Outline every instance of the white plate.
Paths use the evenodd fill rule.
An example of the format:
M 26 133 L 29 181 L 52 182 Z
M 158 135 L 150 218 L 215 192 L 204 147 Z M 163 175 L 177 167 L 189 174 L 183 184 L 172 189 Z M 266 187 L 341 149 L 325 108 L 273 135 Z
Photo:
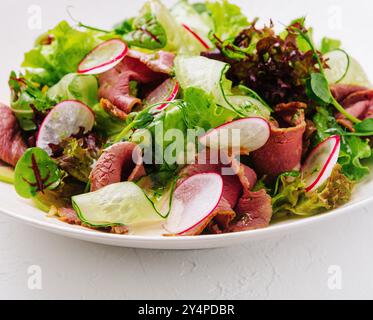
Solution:
M 356 188 L 353 199 L 349 204 L 336 210 L 320 215 L 312 217 L 299 219 L 294 219 L 272 224 L 269 228 L 246 232 L 217 235 L 210 235 L 194 237 L 167 237 L 157 236 L 161 231 L 161 226 L 155 226 L 146 231 L 142 230 L 136 230 L 132 235 L 121 235 L 109 234 L 95 231 L 78 226 L 69 225 L 54 218 L 49 218 L 41 211 L 36 208 L 29 202 L 18 197 L 14 190 L 13 186 L 0 183 L 0 212 L 33 226 L 58 234 L 77 239 L 104 244 L 117 246 L 138 248 L 157 249 L 200 249 L 224 247 L 230 246 L 251 240 L 258 240 L 280 235 L 287 234 L 302 227 L 308 227 L 313 223 L 324 222 L 330 219 L 339 217 L 343 214 L 352 213 L 360 207 L 366 205 L 373 204 L 373 179 L 372 179 L 361 184 Z
M 158 249 L 198 249 L 230 246 L 247 241 L 256 240 L 282 235 L 319 222 L 324 222 L 348 213 L 353 214 L 355 210 L 364 205 L 373 204 L 373 179 L 359 185 L 354 193 L 353 201 L 340 209 L 321 215 L 308 218 L 291 220 L 273 224 L 267 229 L 231 234 L 191 237 L 176 237 L 172 238 L 153 236 L 161 231 L 156 227 L 145 233 L 138 229 L 136 234 L 127 236 L 108 234 L 94 231 L 77 226 L 73 226 L 63 223 L 56 219 L 47 217 L 44 213 L 35 208 L 28 202 L 18 197 L 12 186 L 0 183 L 0 212 L 33 226 L 64 236 L 103 244 L 127 247 Z M 366 19 L 361 19 L 360 13 L 358 24 L 349 23 L 348 27 L 341 29 L 329 27 L 329 18 L 319 13 L 319 6 L 315 7 L 314 2 L 304 1 L 298 6 L 293 6 L 287 10 L 281 10 L 282 3 L 278 1 L 272 1 L 270 6 L 263 6 L 260 0 L 249 1 L 236 1 L 241 4 L 245 12 L 249 13 L 251 17 L 258 15 L 265 19 L 272 17 L 278 26 L 308 12 L 309 24 L 314 26 L 319 36 L 323 34 L 342 39 L 345 46 L 365 67 L 366 71 L 373 70 L 373 65 L 370 56 L 370 44 L 363 39 L 364 35 L 358 32 L 362 27 L 361 23 L 365 23 L 364 28 L 371 29 L 371 23 L 368 18 L 370 10 L 366 12 Z M 4 76 L 21 64 L 23 53 L 31 47 L 34 39 L 41 33 L 56 24 L 59 20 L 64 19 L 70 20 L 65 11 L 66 6 L 70 4 L 67 0 L 58 1 L 58 6 L 49 1 L 41 0 L 43 12 L 43 21 L 42 30 L 35 30 L 28 28 L 26 23 L 18 24 L 9 31 L 6 27 L 14 21 L 25 21 L 24 15 L 30 3 L 25 0 L 19 0 L 16 5 L 23 10 L 16 9 L 8 1 L 3 9 L 5 1 L 0 3 L 0 9 L 11 11 L 13 15 L 5 15 L 0 22 L 0 30 L 8 30 L 1 37 L 6 46 L 2 49 L 1 59 L 2 72 Z M 89 24 L 109 28 L 112 23 L 123 19 L 123 1 L 112 0 L 109 7 L 106 3 L 98 4 L 99 7 L 80 4 L 72 11 L 75 15 Z M 136 13 L 142 2 L 126 1 L 125 15 L 129 17 Z M 7 80 L 3 75 L 0 79 L 0 101 L 8 101 Z M 356 11 L 356 5 L 352 2 L 343 5 L 347 20 L 347 13 Z M 89 19 L 96 16 L 98 11 L 103 13 L 99 19 Z M 165 0 L 169 4 L 176 1 Z M 332 230 L 333 224 L 329 223 Z

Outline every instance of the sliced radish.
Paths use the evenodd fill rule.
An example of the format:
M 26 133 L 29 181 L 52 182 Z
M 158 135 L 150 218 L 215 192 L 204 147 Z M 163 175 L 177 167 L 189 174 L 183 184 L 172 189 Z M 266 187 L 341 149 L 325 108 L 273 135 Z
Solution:
M 223 181 L 221 175 L 214 173 L 204 173 L 202 174 L 198 174 L 186 179 L 174 192 L 170 214 L 166 223 L 165 228 L 170 234 L 177 235 L 187 235 L 206 220 L 213 214 L 221 199 L 223 191 Z
M 244 118 L 227 123 L 217 128 L 213 129 L 199 138 L 200 143 L 212 149 L 221 149 L 240 150 L 240 153 L 247 154 L 263 147 L 269 139 L 271 131 L 269 123 L 265 119 L 257 117 L 250 118 Z
M 94 112 L 86 105 L 78 101 L 68 100 L 60 103 L 52 109 L 44 120 L 39 130 L 37 137 L 36 146 L 41 148 L 51 155 L 52 151 L 50 144 L 57 145 L 64 139 L 78 133 L 84 128 L 84 134 L 92 130 L 95 120 Z
M 315 190 L 321 186 L 331 176 L 333 169 L 337 163 L 339 157 L 341 142 L 340 136 L 332 136 L 327 139 L 318 145 L 311 153 L 305 162 L 302 168 L 302 175 L 306 182 L 306 191 L 309 192 Z
M 179 92 L 180 86 L 179 88 L 179 83 L 174 79 L 167 79 L 159 86 L 152 92 L 148 95 L 146 99 L 148 105 L 151 105 L 163 102 L 166 102 L 153 108 L 151 112 L 155 113 L 159 112 L 166 108 L 169 104 L 168 102 L 173 101 L 177 96 Z
M 209 50 L 210 48 L 210 46 L 195 32 L 188 26 L 186 24 L 182 24 L 182 26 L 196 38 L 202 45 L 206 50 Z
M 78 73 L 83 74 L 100 74 L 105 72 L 113 68 L 122 61 L 128 52 L 128 46 L 121 40 L 117 39 L 113 39 L 105 42 L 99 45 L 90 52 L 80 63 L 78 67 Z

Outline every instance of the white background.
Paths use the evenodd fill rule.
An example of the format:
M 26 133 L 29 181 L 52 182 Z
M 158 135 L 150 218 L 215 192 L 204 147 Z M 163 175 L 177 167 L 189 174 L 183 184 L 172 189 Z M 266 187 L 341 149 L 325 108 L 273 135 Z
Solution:
M 186 251 L 172 252 L 114 248 L 82 242 L 57 236 L 22 225 L 4 216 L 0 216 L 0 298 L 45 299 L 106 299 L 113 298 L 136 299 L 216 299 L 283 298 L 287 299 L 324 298 L 330 299 L 345 298 L 373 298 L 373 225 L 372 208 L 367 207 L 323 224 L 313 225 L 308 229 L 263 241 L 250 242 L 234 248 L 200 251 Z M 118 21 L 135 13 L 143 1 L 111 0 L 100 1 L 84 0 L 76 1 L 18 0 L 0 2 L 0 97 L 5 102 L 8 95 L 7 84 L 8 73 L 21 63 L 23 52 L 30 48 L 35 37 L 62 19 L 70 19 L 66 13 L 66 6 L 73 5 L 72 14 L 86 23 L 105 28 Z M 276 24 L 285 24 L 296 17 L 306 14 L 318 38 L 323 34 L 342 39 L 347 50 L 361 61 L 369 74 L 373 74 L 372 44 L 373 16 L 373 4 L 372 0 L 334 1 L 251 0 L 239 1 L 250 18 L 260 16 L 265 20 L 272 17 Z M 42 271 L 42 290 L 29 290 L 28 285 L 28 269 L 34 265 L 40 266 Z M 42 13 L 42 30 L 29 30 L 30 14 L 34 5 L 40 6 Z M 331 290 L 328 283 L 332 266 L 338 266 L 342 273 L 342 290 Z

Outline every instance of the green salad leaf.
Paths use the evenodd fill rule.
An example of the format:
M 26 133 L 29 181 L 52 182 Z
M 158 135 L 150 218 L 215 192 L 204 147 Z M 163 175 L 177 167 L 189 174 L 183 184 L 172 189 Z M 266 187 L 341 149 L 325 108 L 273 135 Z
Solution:
M 339 160 L 342 167 L 342 172 L 350 179 L 357 182 L 370 173 L 369 167 L 363 164 L 364 160 L 370 158 L 372 154 L 368 139 L 346 135 L 346 133 L 338 123 L 330 111 L 326 108 L 319 107 L 313 119 L 313 121 L 317 129 L 315 140 L 315 144 L 320 143 L 330 136 L 336 134 L 341 136 L 341 150 Z
M 303 216 L 308 216 L 317 214 L 337 208 L 350 200 L 354 183 L 347 178 L 342 172 L 340 165 L 337 165 L 334 169 L 330 178 L 319 188 L 315 191 L 311 192 L 306 192 L 304 182 L 300 176 L 288 175 L 282 175 L 280 178 L 280 187 L 277 194 L 272 199 L 273 211 L 275 215 L 293 214 Z
M 19 196 L 26 198 L 31 198 L 36 196 L 39 192 L 43 193 L 46 190 L 52 190 L 58 187 L 62 178 L 62 174 L 57 165 L 49 156 L 45 151 L 39 148 L 29 148 L 24 154 L 18 162 L 15 171 L 15 189 Z
M 21 127 L 24 131 L 32 131 L 37 129 L 37 125 L 39 121 L 38 116 L 39 114 L 43 114 L 53 107 L 57 102 L 49 97 L 33 83 L 29 81 L 22 75 L 17 76 L 17 74 L 12 70 L 9 80 L 9 86 L 11 90 L 11 107 L 18 120 Z
M 114 27 L 114 32 L 119 35 L 124 35 L 130 32 L 134 31 L 134 24 L 135 18 L 131 17 L 133 18 L 126 19 Z
M 146 2 L 141 11 L 140 16 L 151 14 L 163 28 L 165 30 L 167 37 L 167 43 L 163 50 L 169 51 L 176 52 L 180 54 L 191 55 L 198 55 L 201 51 L 205 50 L 201 43 L 189 32 L 188 32 L 172 14 L 170 10 L 159 0 L 150 0 Z
M 123 35 L 123 38 L 129 45 L 152 50 L 161 49 L 165 47 L 167 43 L 167 35 L 165 30 L 154 15 L 150 12 L 146 12 L 146 13 L 133 21 L 133 30 Z
M 310 86 L 314 95 L 322 102 L 328 104 L 332 103 L 332 96 L 329 88 L 329 84 L 325 76 L 320 73 L 312 73 L 311 75 L 310 82 Z
M 99 133 L 105 137 L 109 137 L 114 136 L 118 134 L 128 125 L 128 121 L 120 119 L 112 115 L 106 111 L 100 103 L 96 104 L 92 108 L 95 113 L 96 119 L 95 128 Z
M 76 72 L 78 65 L 85 56 L 95 47 L 101 42 L 99 38 L 100 33 L 89 30 L 83 32 L 72 28 L 66 21 L 62 21 L 53 29 L 48 31 L 46 35 L 39 38 L 34 48 L 30 51 L 26 53 L 22 66 L 27 70 L 26 75 L 27 79 L 42 85 L 52 86 L 58 82 L 64 75 Z
M 359 123 L 355 124 L 354 129 L 357 131 L 355 132 L 357 135 L 368 136 L 373 136 L 373 118 L 368 118 Z
M 246 16 L 242 12 L 240 8 L 236 5 L 232 4 L 227 0 L 220 0 L 216 1 L 206 1 L 206 7 L 210 14 L 215 26 L 215 33 L 220 39 L 225 40 L 229 38 L 234 37 L 244 28 L 250 24 Z
M 101 153 L 99 148 L 95 144 L 96 141 L 91 138 L 91 143 L 87 143 L 86 139 L 90 139 L 90 137 L 86 137 L 80 138 L 69 137 L 61 142 L 57 147 L 62 150 L 62 154 L 54 159 L 60 168 L 79 181 L 86 183 L 88 183 L 90 174 L 95 163 L 98 159 Z
M 336 39 L 328 38 L 329 37 L 324 37 L 322 40 L 321 44 L 320 51 L 322 54 L 326 54 L 327 53 L 341 48 L 342 43 L 340 40 Z
M 91 107 L 98 103 L 98 83 L 96 77 L 91 75 L 81 75 L 72 73 L 65 76 L 55 85 L 48 90 L 47 93 L 48 98 L 54 101 L 60 102 L 66 100 L 78 100 Z
M 176 77 L 181 87 L 184 91 L 189 88 L 197 88 L 202 90 L 210 96 L 214 98 L 214 102 L 223 108 L 235 113 L 238 117 L 259 116 L 269 119 L 270 114 L 270 110 L 266 104 L 263 104 L 263 100 L 258 98 L 254 94 L 252 90 L 243 90 L 243 88 L 232 88 L 232 82 L 225 77 L 230 65 L 223 62 L 202 57 L 192 57 L 178 56 L 175 61 L 175 71 Z
M 186 0 L 179 0 L 171 9 L 171 13 L 176 19 L 179 23 L 185 25 L 198 35 L 205 43 L 209 47 L 213 46 L 212 45 L 209 40 L 209 36 L 212 31 L 214 31 L 214 23 L 210 15 L 207 10 L 206 5 L 204 5 L 204 11 L 200 6 L 196 6 L 190 3 Z M 203 48 L 206 50 L 209 48 Z
M 186 103 L 184 104 L 182 109 L 184 113 L 184 120 L 187 124 L 187 127 L 191 129 L 198 128 L 202 128 L 207 131 L 212 128 L 215 128 L 227 122 L 234 120 L 237 116 L 235 113 L 219 106 L 214 102 L 214 98 L 201 89 L 191 87 L 186 89 L 184 93 L 184 100 Z
M 180 158 L 184 153 L 186 147 L 187 127 L 184 120 L 183 103 L 178 101 L 170 104 L 166 110 L 154 116 L 151 122 L 147 124 L 144 123 L 141 129 L 136 131 L 131 138 L 131 140 L 138 143 L 143 137 L 147 138 L 144 134 L 144 130 L 150 133 L 152 138 L 152 142 L 150 145 L 144 144 L 145 149 L 148 148 L 152 148 L 153 152 L 154 160 L 152 163 L 161 164 L 159 170 L 175 170 L 178 166 L 178 160 L 183 161 L 184 157 Z M 179 134 L 183 134 L 182 139 L 179 139 Z

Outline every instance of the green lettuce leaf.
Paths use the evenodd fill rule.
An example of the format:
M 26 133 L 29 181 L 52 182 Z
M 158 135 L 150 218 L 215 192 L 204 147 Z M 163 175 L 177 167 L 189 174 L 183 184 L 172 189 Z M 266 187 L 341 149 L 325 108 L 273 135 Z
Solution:
M 139 129 L 132 135 L 131 140 L 137 143 L 142 142 L 144 149 L 152 148 L 154 160 L 152 163 L 161 164 L 158 169 L 160 171 L 164 170 L 168 171 L 176 170 L 178 166 L 178 158 L 183 163 L 184 159 L 183 155 L 186 147 L 187 131 L 187 127 L 184 119 L 183 104 L 182 100 L 169 105 L 166 110 L 154 116 L 150 122 L 144 122 Z M 179 139 L 168 137 L 167 136 L 178 131 L 183 133 L 183 139 Z M 150 132 L 152 141 L 148 145 L 147 141 L 142 141 L 145 136 L 143 132 Z M 151 119 L 144 116 L 144 119 Z
M 303 216 L 308 216 L 317 214 L 340 207 L 342 205 L 350 201 L 354 183 L 350 180 L 342 173 L 341 166 L 337 165 L 334 169 L 331 176 L 324 185 L 312 192 L 306 192 L 304 182 L 300 176 L 296 177 L 293 175 L 285 175 L 281 176 L 280 181 L 281 185 L 277 194 L 272 198 L 273 211 L 278 217 L 282 215 L 293 214 Z
M 24 61 L 21 66 L 27 69 L 26 75 L 27 79 L 42 85 L 52 86 L 60 80 L 64 75 L 76 72 L 78 65 L 85 56 L 95 47 L 100 43 L 99 37 L 100 33 L 89 30 L 83 32 L 73 28 L 65 21 L 63 21 L 53 29 L 48 31 L 46 35 L 41 37 L 37 42 L 35 47 L 25 55 Z M 45 42 L 46 36 L 49 40 Z
M 155 18 L 157 22 L 161 25 L 166 33 L 167 37 L 167 43 L 163 50 L 165 50 L 187 55 L 197 55 L 205 49 L 202 45 L 191 33 L 184 29 L 184 28 L 171 13 L 169 9 L 159 0 L 149 0 L 143 7 L 140 13 L 140 16 L 150 15 Z
M 207 131 L 212 128 L 215 128 L 227 122 L 234 120 L 237 116 L 235 113 L 219 106 L 214 102 L 214 98 L 201 89 L 191 87 L 185 90 L 184 95 L 184 100 L 186 103 L 182 109 L 184 113 L 184 120 L 187 124 L 188 128 L 192 129 L 197 128 L 202 128 Z
M 81 75 L 72 73 L 65 76 L 55 85 L 48 90 L 47 94 L 48 98 L 54 101 L 60 102 L 66 100 L 78 100 L 82 102 L 91 107 L 98 103 L 98 85 L 96 77 L 89 75 Z
M 38 119 L 38 113 L 44 114 L 56 104 L 56 101 L 47 96 L 40 88 L 33 83 L 29 81 L 22 75 L 17 76 L 17 74 L 13 71 L 10 76 L 9 82 L 9 86 L 11 90 L 11 107 L 18 120 L 21 127 L 24 131 L 32 131 L 37 129 L 37 122 L 41 119 Z
M 120 133 L 128 124 L 128 122 L 115 117 L 110 114 L 104 109 L 100 103 L 94 105 L 93 110 L 95 112 L 96 118 L 95 126 L 95 130 L 105 137 L 110 137 Z
M 215 28 L 215 33 L 221 40 L 225 40 L 229 38 L 237 36 L 240 31 L 245 27 L 249 26 L 249 22 L 246 16 L 242 13 L 240 8 L 236 5 L 232 4 L 227 0 L 219 0 L 214 2 L 212 1 L 207 1 L 206 6 L 214 22 Z
M 314 140 L 314 144 L 317 144 L 329 137 L 336 134 L 341 136 L 341 149 L 338 162 L 342 167 L 342 172 L 350 179 L 354 181 L 359 181 L 370 173 L 370 168 L 364 164 L 364 160 L 369 159 L 372 155 L 372 151 L 368 139 L 355 136 L 346 136 L 345 132 L 342 128 L 336 121 L 336 120 L 328 109 L 319 107 L 313 119 L 313 121 L 317 129 L 316 135 Z
M 171 9 L 171 13 L 176 19 L 180 23 L 188 26 L 192 30 L 210 47 L 212 47 L 212 44 L 209 39 L 209 35 L 214 29 L 214 22 L 211 17 L 207 11 L 206 6 L 204 11 L 198 11 L 198 7 L 192 5 L 186 0 L 179 0 Z
M 322 40 L 321 44 L 320 51 L 322 54 L 326 54 L 327 53 L 341 48 L 342 42 L 339 40 L 326 37 L 325 36 Z

